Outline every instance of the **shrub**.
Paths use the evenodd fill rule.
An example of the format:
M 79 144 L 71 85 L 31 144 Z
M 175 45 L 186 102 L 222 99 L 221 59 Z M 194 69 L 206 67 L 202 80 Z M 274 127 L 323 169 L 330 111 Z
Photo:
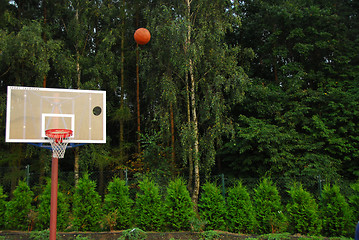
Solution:
M 90 180 L 88 174 L 86 174 L 81 178 L 79 179 L 77 187 L 75 189 L 73 197 L 73 211 L 72 209 L 73 217 L 73 225 L 76 230 L 87 231 L 98 231 L 100 228 L 100 221 L 102 212 L 101 209 L 101 199 L 99 194 L 95 190 L 96 186 L 95 182 Z
M 181 179 L 177 179 L 170 182 L 168 187 L 167 192 L 165 203 L 166 222 L 170 228 L 177 231 L 182 230 L 190 230 L 190 221 L 195 215 L 192 202 L 189 193 L 183 180 Z
M 322 234 L 325 236 L 345 236 L 352 232 L 350 229 L 354 229 L 355 227 L 351 222 L 352 215 L 349 206 L 344 197 L 340 192 L 340 188 L 336 185 L 331 186 L 330 184 L 326 184 L 323 189 L 322 193 L 322 197 L 320 203 L 320 208 L 321 216 L 323 220 L 323 225 Z
M 354 221 L 358 221 L 359 217 L 359 181 L 355 182 L 357 183 L 351 184 L 351 188 L 353 189 L 353 193 L 349 198 L 349 204 L 351 208 L 353 216 Z
M 129 228 L 131 224 L 130 222 L 132 214 L 132 208 L 133 202 L 129 195 L 129 189 L 125 181 L 118 178 L 114 178 L 112 182 L 109 183 L 108 188 L 108 192 L 105 197 L 104 202 L 104 206 L 107 222 L 107 224 L 110 228 L 110 230 L 117 229 L 117 230 Z
M 50 224 L 50 217 L 51 195 L 51 181 L 52 180 L 48 179 L 46 186 L 43 192 L 39 197 L 38 214 L 38 221 L 37 225 L 39 229 L 43 230 L 48 228 Z M 57 202 L 57 229 L 59 230 L 63 230 L 67 227 L 69 219 L 69 205 L 65 196 L 61 191 L 58 191 Z
M 216 231 L 210 230 L 208 231 L 204 231 L 206 232 L 201 233 L 201 239 L 204 240 L 214 240 L 221 239 L 221 237 Z
M 138 228 L 132 228 L 134 229 L 130 229 L 123 231 L 122 236 L 117 240 L 142 240 L 146 239 L 147 236 L 145 232 L 142 230 Z
M 206 221 L 206 230 L 226 230 L 226 207 L 224 198 L 221 193 L 220 189 L 213 183 L 208 182 L 203 185 L 202 189 L 203 191 L 200 197 L 198 205 L 200 215 L 202 220 Z
M 31 204 L 33 199 L 33 193 L 30 189 L 28 185 L 23 181 L 19 181 L 19 184 L 13 192 L 13 199 L 6 203 L 6 209 L 4 218 L 6 219 L 5 225 L 7 229 L 16 230 L 27 230 L 30 225 L 30 221 L 29 216 L 33 208 Z
M 294 184 L 291 188 L 289 192 L 291 198 L 287 205 L 288 219 L 289 230 L 293 233 L 299 233 L 308 235 L 315 235 L 320 233 L 321 227 L 321 222 L 319 218 L 319 213 L 318 206 L 314 199 L 309 192 L 304 190 L 301 184 Z
M 146 231 L 159 231 L 163 226 L 163 205 L 160 193 L 159 192 L 159 187 L 152 181 L 146 178 L 143 181 L 139 182 L 140 192 L 138 192 L 136 196 L 135 211 L 136 218 L 135 219 L 137 226 Z
M 276 187 L 270 178 L 263 178 L 259 184 L 254 190 L 255 191 L 254 198 L 254 202 L 256 213 L 256 217 L 258 224 L 257 232 L 261 234 L 268 233 L 274 233 L 283 230 L 284 226 L 285 220 L 284 214 L 282 212 L 283 208 L 281 202 L 280 196 Z
M 8 195 L 4 194 L 2 186 L 0 186 L 0 229 L 4 228 L 5 226 L 5 218 L 4 218 L 6 207 L 6 200 L 7 196 Z
M 254 208 L 247 189 L 243 186 L 241 182 L 239 182 L 233 187 L 228 190 L 227 204 L 228 216 L 228 225 L 229 231 L 235 232 L 248 233 L 252 233 L 256 226 L 256 221 Z

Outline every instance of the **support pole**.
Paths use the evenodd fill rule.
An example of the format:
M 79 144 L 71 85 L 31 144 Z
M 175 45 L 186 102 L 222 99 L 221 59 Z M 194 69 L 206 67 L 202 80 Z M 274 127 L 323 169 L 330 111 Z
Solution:
M 51 183 L 51 197 L 50 216 L 50 240 L 56 240 L 56 236 L 57 218 L 57 205 L 58 185 L 58 158 L 56 157 L 52 157 L 52 164 Z

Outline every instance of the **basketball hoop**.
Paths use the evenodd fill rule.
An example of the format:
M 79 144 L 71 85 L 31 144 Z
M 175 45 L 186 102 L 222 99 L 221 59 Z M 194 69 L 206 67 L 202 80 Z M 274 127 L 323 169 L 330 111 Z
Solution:
M 64 158 L 65 151 L 67 146 L 69 142 L 69 137 L 71 137 L 73 133 L 73 131 L 68 129 L 49 129 L 45 131 L 46 136 L 52 141 L 50 141 L 54 158 Z

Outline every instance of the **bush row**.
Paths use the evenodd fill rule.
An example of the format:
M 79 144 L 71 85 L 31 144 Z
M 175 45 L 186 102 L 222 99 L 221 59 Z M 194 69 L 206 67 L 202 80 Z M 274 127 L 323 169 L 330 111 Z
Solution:
M 71 196 L 58 191 L 57 227 L 59 231 L 91 231 L 120 230 L 137 227 L 147 231 L 193 231 L 224 230 L 237 233 L 258 234 L 289 232 L 293 234 L 333 236 L 353 236 L 354 231 L 358 216 L 359 192 L 359 183 L 352 185 L 354 194 L 346 199 L 341 193 L 337 185 L 325 185 L 321 197 L 317 200 L 299 183 L 294 183 L 288 192 L 290 197 L 287 204 L 283 204 L 277 188 L 270 178 L 263 178 L 253 190 L 251 195 L 243 184 L 239 182 L 229 189 L 225 198 L 220 189 L 215 183 L 207 182 L 202 186 L 198 206 L 194 207 L 184 181 L 179 178 L 170 182 L 166 189 L 166 194 L 161 194 L 159 186 L 153 181 L 146 178 L 138 183 L 134 200 L 130 196 L 130 191 L 125 181 L 115 178 L 109 184 L 103 200 L 96 190 L 96 183 L 89 179 L 89 175 L 84 175 L 79 181 Z M 34 207 L 34 194 L 25 182 L 20 181 L 13 193 L 13 197 L 9 200 L 0 186 L 0 228 L 11 230 L 43 230 L 49 227 L 51 186 L 50 181 L 38 198 L 38 204 Z

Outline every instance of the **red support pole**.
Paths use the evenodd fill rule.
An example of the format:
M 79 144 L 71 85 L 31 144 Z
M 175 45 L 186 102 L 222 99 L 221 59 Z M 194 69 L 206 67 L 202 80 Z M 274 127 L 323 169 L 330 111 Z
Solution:
M 52 157 L 52 164 L 51 183 L 51 198 L 50 217 L 50 240 L 56 240 L 56 236 L 57 218 L 57 205 L 58 185 L 58 158 L 56 157 Z

